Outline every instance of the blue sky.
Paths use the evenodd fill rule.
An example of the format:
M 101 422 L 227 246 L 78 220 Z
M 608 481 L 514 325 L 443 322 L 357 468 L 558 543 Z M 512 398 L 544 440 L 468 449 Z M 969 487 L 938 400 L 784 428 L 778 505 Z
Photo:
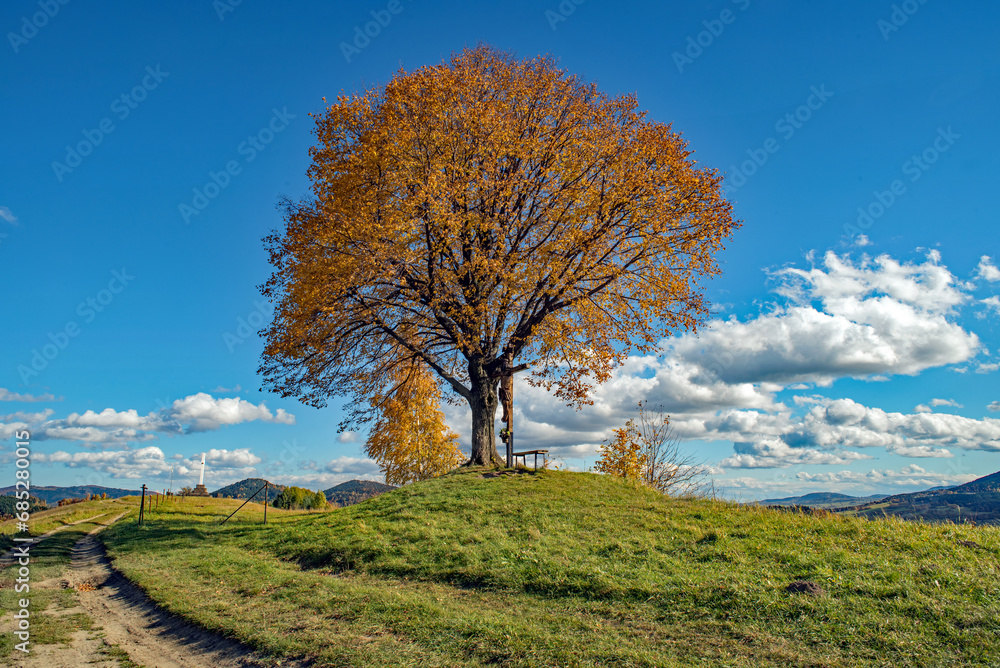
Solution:
M 717 316 L 700 334 L 667 340 L 659 357 L 631 360 L 581 413 L 519 383 L 515 391 L 518 443 L 547 447 L 573 469 L 592 466 L 598 444 L 631 415 L 639 398 L 664 406 L 690 453 L 712 465 L 717 485 L 733 498 L 750 499 L 822 490 L 862 493 L 906 491 L 966 481 L 1000 469 L 1000 392 L 997 388 L 1000 306 L 1000 246 L 993 201 L 999 170 L 1000 8 L 928 2 L 793 3 L 740 0 L 683 3 L 533 2 L 488 3 L 191 1 L 119 6 L 17 0 L 6 4 L 0 60 L 4 115 L 0 177 L 0 260 L 4 278 L 0 340 L 0 438 L 12 452 L 16 429 L 33 430 L 33 484 L 168 487 L 197 482 L 192 463 L 207 451 L 210 488 L 250 475 L 321 489 L 348 479 L 380 477 L 363 453 L 364 433 L 337 434 L 341 399 L 321 411 L 259 391 L 257 330 L 271 313 L 255 288 L 270 275 L 261 237 L 282 224 L 278 198 L 306 195 L 312 120 L 327 98 L 385 83 L 397 69 L 440 63 L 454 51 L 485 42 L 528 58 L 544 52 L 612 95 L 634 92 L 650 117 L 682 132 L 700 163 L 725 171 L 727 192 L 743 225 L 719 259 L 725 272 L 706 286 Z M 468 444 L 469 413 L 446 405 L 449 422 Z

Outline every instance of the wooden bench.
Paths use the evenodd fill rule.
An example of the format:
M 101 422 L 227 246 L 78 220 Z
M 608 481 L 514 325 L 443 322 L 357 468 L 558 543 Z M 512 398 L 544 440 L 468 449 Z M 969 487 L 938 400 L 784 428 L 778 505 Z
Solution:
M 534 467 L 537 472 L 537 458 L 539 454 L 543 455 L 543 468 L 546 460 L 545 456 L 548 452 L 548 450 L 542 449 L 532 450 L 512 453 L 513 460 L 516 468 L 516 461 L 518 457 L 522 457 L 522 464 L 526 467 L 526 455 L 534 455 Z

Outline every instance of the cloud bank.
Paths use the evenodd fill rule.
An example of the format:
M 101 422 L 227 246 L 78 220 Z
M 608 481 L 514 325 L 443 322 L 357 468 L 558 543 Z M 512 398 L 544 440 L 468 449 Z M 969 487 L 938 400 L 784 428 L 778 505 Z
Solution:
M 940 263 L 939 253 L 930 250 L 920 262 L 902 262 L 887 256 L 852 258 L 830 252 L 808 269 L 785 268 L 769 271 L 774 297 L 758 316 L 712 320 L 698 335 L 685 334 L 662 341 L 657 355 L 631 357 L 592 396 L 594 404 L 581 413 L 554 402 L 544 390 L 515 379 L 515 437 L 565 457 L 593 457 L 601 441 L 636 412 L 636 404 L 645 399 L 650 407 L 661 406 L 679 435 L 688 440 L 733 442 L 733 454 L 718 464 L 726 469 L 783 468 L 795 465 L 841 465 L 871 458 L 870 449 L 879 447 L 892 454 L 914 458 L 952 458 L 955 450 L 1000 450 L 1000 419 L 976 419 L 933 411 L 942 407 L 960 408 L 952 399 L 934 399 L 910 413 L 891 412 L 846 398 L 828 398 L 809 392 L 848 377 L 877 383 L 897 375 L 915 376 L 928 369 L 972 362 L 984 349 L 978 337 L 957 322 L 961 307 L 976 303 L 970 293 L 976 286 L 959 279 Z M 445 412 L 468 448 L 469 412 L 449 405 Z M 989 277 L 991 271 L 981 262 L 978 272 Z
M 205 393 L 198 393 L 175 401 L 168 407 L 141 416 L 136 409 L 116 410 L 110 407 L 98 412 L 90 410 L 80 413 L 72 413 L 62 419 L 48 419 L 51 411 L 45 414 L 14 414 L 4 417 L 13 419 L 0 421 L 0 438 L 9 438 L 15 430 L 29 429 L 34 440 L 60 440 L 75 441 L 90 445 L 110 446 L 131 443 L 142 443 L 155 439 L 158 434 L 183 435 L 217 430 L 221 427 L 256 421 L 290 425 L 295 423 L 295 417 L 281 408 L 272 413 L 263 402 L 257 405 L 238 398 L 215 398 Z

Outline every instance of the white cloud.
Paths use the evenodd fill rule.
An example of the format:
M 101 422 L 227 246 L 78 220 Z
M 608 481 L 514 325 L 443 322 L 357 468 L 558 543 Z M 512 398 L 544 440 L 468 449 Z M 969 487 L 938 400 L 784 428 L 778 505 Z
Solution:
M 17 225 L 18 221 L 17 217 L 13 214 L 9 208 L 5 206 L 0 206 L 0 218 L 8 223 Z
M 30 424 L 24 421 L 18 420 L 14 420 L 7 422 L 7 421 L 0 423 L 0 441 L 6 441 L 14 438 L 17 433 L 22 432 L 31 428 Z
M 824 268 L 815 267 L 808 271 L 788 268 L 771 273 L 779 283 L 776 292 L 791 300 L 790 306 L 774 305 L 771 311 L 743 322 L 737 320 L 713 321 L 698 337 L 687 335 L 665 342 L 665 351 L 701 368 L 707 374 L 729 384 L 770 382 L 784 385 L 806 383 L 824 386 L 843 376 L 864 377 L 891 374 L 914 375 L 928 368 L 963 362 L 974 356 L 981 346 L 977 337 L 950 320 L 954 308 L 969 300 L 956 278 L 930 256 L 923 264 L 902 264 L 884 255 L 874 260 L 864 258 L 857 264 L 830 251 L 824 258 Z
M 340 443 L 353 443 L 359 441 L 359 436 L 358 432 L 352 431 L 344 431 L 338 435 L 337 440 Z
M 211 392 L 225 394 L 239 392 L 241 388 L 240 384 L 236 384 L 234 388 L 226 388 L 220 385 Z
M 735 454 L 718 462 L 721 468 L 782 468 L 794 465 L 821 465 L 846 464 L 850 461 L 873 458 L 868 455 L 850 451 L 832 452 L 806 448 L 793 448 L 778 438 L 764 438 L 751 443 L 741 442 L 734 443 Z
M 963 406 L 954 400 L 935 398 L 929 402 L 929 406 L 922 404 L 915 407 L 914 411 L 918 413 L 929 413 L 933 412 L 933 408 L 938 407 L 945 406 L 958 408 L 962 408 Z
M 89 410 L 82 414 L 72 413 L 66 419 L 67 424 L 84 426 L 105 427 L 127 427 L 136 428 L 144 425 L 149 418 L 140 418 L 136 410 L 132 409 L 122 412 L 117 412 L 108 407 L 99 413 Z
M 987 405 L 987 409 L 994 412 L 1000 411 L 1000 401 L 994 401 Z
M 728 468 L 754 468 L 841 464 L 870 456 L 854 449 L 879 448 L 899 456 L 919 458 L 950 458 L 954 449 L 1000 451 L 1000 419 L 976 419 L 945 413 L 898 413 L 865 406 L 850 399 L 831 399 L 814 395 L 796 398 L 796 403 L 807 409 L 804 416 L 780 404 L 774 404 L 771 410 L 739 409 L 671 414 L 671 423 L 678 434 L 687 440 L 734 442 L 734 454 L 718 465 Z M 530 401 L 525 411 L 515 407 L 515 437 L 563 457 L 594 457 L 602 440 L 611 437 L 611 430 L 635 415 L 635 405 L 628 396 L 619 396 L 617 405 L 604 393 L 599 396 L 604 417 L 588 420 L 583 428 L 575 423 L 577 414 L 570 409 L 550 403 L 548 413 L 537 406 L 533 416 Z M 450 413 L 448 423 L 461 427 L 467 423 L 467 416 Z M 660 396 L 653 387 L 648 397 L 653 407 Z M 515 397 L 521 387 L 515 382 Z M 462 442 L 469 443 L 467 432 Z
M 42 411 L 31 413 L 19 411 L 5 415 L 0 415 L 0 423 L 16 421 L 28 423 L 37 423 L 43 421 L 53 414 L 55 410 L 47 408 Z
M 327 462 L 322 469 L 328 473 L 337 474 L 366 475 L 374 475 L 379 474 L 380 469 L 377 463 L 373 459 L 342 456 Z
M 890 445 L 887 449 L 890 453 L 906 457 L 921 458 L 948 458 L 953 457 L 952 453 L 948 450 L 944 448 L 937 448 L 925 445 Z
M 201 453 L 186 458 L 175 455 L 167 459 L 160 447 L 147 446 L 137 449 L 104 450 L 99 452 L 87 451 L 75 452 L 57 451 L 51 454 L 34 453 L 34 460 L 40 463 L 63 464 L 70 468 L 89 467 L 99 472 L 118 479 L 136 479 L 166 481 L 173 477 L 175 484 L 184 484 L 186 479 L 195 479 L 201 472 Z M 262 460 L 245 447 L 236 450 L 212 449 L 206 452 L 206 485 L 223 486 L 222 480 L 232 481 L 256 475 L 255 467 Z
M 58 401 L 54 395 L 47 393 L 35 396 L 28 394 L 13 393 L 5 388 L 0 388 L 0 401 L 33 402 L 45 402 Z
M 210 465 L 219 468 L 245 468 L 254 466 L 262 461 L 261 458 L 255 455 L 247 448 L 240 448 L 235 450 L 219 449 L 211 449 L 206 452 L 206 466 Z
M 987 312 L 992 311 L 999 315 L 1000 315 L 1000 296 L 995 295 L 990 297 L 980 300 L 980 302 L 987 306 Z
M 72 413 L 63 419 L 47 419 L 51 411 L 44 415 L 34 414 L 35 419 L 27 421 L 35 440 L 68 440 L 101 445 L 114 445 L 151 441 L 157 434 L 180 435 L 216 430 L 224 426 L 254 421 L 259 421 L 290 425 L 295 423 L 295 417 L 281 408 L 273 413 L 263 403 L 256 405 L 239 398 L 215 398 L 205 393 L 199 393 L 175 401 L 168 407 L 143 415 L 134 409 L 118 411 L 109 407 L 98 412 L 91 410 L 81 413 Z M 0 422 L 0 436 L 11 426 Z
M 1000 420 L 987 418 L 978 420 L 945 413 L 890 413 L 877 408 L 868 408 L 849 399 L 836 399 L 815 406 L 800 418 L 789 415 L 768 416 L 767 422 L 756 419 L 744 423 L 731 414 L 726 421 L 706 420 L 706 436 L 728 438 L 735 441 L 752 439 L 753 434 L 765 434 L 779 438 L 788 445 L 798 448 L 816 448 L 839 451 L 843 448 L 860 448 L 881 447 L 891 453 L 909 457 L 952 457 L 948 448 L 1000 451 Z
M 872 259 L 864 255 L 856 265 L 848 256 L 840 256 L 829 250 L 824 256 L 823 264 L 826 270 L 814 267 L 808 271 L 792 268 L 775 271 L 772 276 L 788 281 L 778 289 L 778 293 L 821 300 L 831 313 L 857 312 L 859 302 L 877 296 L 882 296 L 930 313 L 946 313 L 969 299 L 960 281 L 945 267 L 938 264 L 939 254 L 935 251 L 929 252 L 923 264 L 901 263 L 885 254 Z
M 935 398 L 931 400 L 930 405 L 934 407 L 947 406 L 959 408 L 962 408 L 963 406 L 954 400 L 948 399 Z
M 1000 363 L 981 363 L 977 365 L 975 370 L 977 374 L 984 374 L 991 373 L 1000 369 Z
M 980 259 L 977 269 L 976 277 L 992 282 L 1000 281 L 1000 269 L 992 263 L 990 256 L 984 254 Z
M 861 234 L 854 238 L 854 244 L 859 247 L 865 247 L 871 245 L 872 242 L 869 239 L 866 234 Z
M 256 405 L 239 398 L 227 398 L 217 399 L 205 393 L 199 393 L 174 401 L 169 411 L 171 418 L 189 425 L 188 432 L 212 431 L 222 426 L 258 420 L 286 424 L 294 424 L 295 418 L 280 408 L 273 416 L 263 403 Z
M 119 479 L 137 479 L 154 477 L 165 473 L 169 474 L 170 467 L 166 462 L 162 451 L 153 445 L 135 450 L 69 453 L 64 451 L 57 451 L 51 454 L 35 453 L 33 457 L 36 462 L 62 463 L 71 468 L 86 466 Z
M 877 488 L 887 485 L 901 487 L 917 486 L 924 489 L 936 486 L 953 486 L 973 480 L 980 476 L 963 473 L 939 473 L 929 472 L 919 466 L 911 465 L 903 467 L 900 471 L 874 469 L 867 472 L 846 471 L 813 473 L 799 472 L 795 477 L 801 481 L 817 483 L 860 484 L 865 486 L 868 491 L 877 491 Z

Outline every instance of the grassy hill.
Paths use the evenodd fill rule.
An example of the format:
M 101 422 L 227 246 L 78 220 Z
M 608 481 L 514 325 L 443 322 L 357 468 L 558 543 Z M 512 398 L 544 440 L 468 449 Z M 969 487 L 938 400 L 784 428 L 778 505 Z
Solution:
M 341 507 L 356 504 L 383 493 L 396 489 L 396 487 L 373 481 L 361 480 L 351 480 L 332 487 L 324 491 L 327 501 Z
M 762 505 L 803 506 L 823 509 L 838 508 L 849 506 L 856 506 L 883 499 L 888 495 L 875 495 L 867 497 L 856 497 L 838 493 L 818 492 L 795 497 L 789 497 L 764 500 L 757 502 Z
M 871 518 L 890 516 L 899 517 L 906 520 L 917 520 L 960 523 L 972 521 L 977 524 L 1000 526 L 1000 471 L 962 485 L 948 488 L 890 496 L 875 502 L 863 504 L 845 511 L 862 517 Z
M 1000 666 L 1000 529 L 815 515 L 711 501 L 672 500 L 606 476 L 552 471 L 507 475 L 467 470 L 406 486 L 356 505 L 317 514 L 273 514 L 265 527 L 256 508 L 220 527 L 218 521 L 237 502 L 208 498 L 193 504 L 170 499 L 151 514 L 145 529 L 123 521 L 103 534 L 118 567 L 168 609 L 273 654 L 311 657 L 315 666 L 810 666 Z M 810 580 L 823 590 L 817 596 L 785 590 L 796 580 Z
M 265 484 L 266 480 L 261 478 L 248 478 L 226 486 L 221 488 L 212 493 L 211 495 L 226 498 L 231 498 L 246 499 L 260 490 Z M 268 502 L 272 502 L 285 488 L 285 486 L 271 483 L 266 493 Z M 253 500 L 263 502 L 265 492 L 260 492 Z
M 69 486 L 65 487 L 53 486 L 36 486 L 32 485 L 30 490 L 32 495 L 52 506 L 56 505 L 60 500 L 68 498 L 85 498 L 89 495 L 99 495 L 105 492 L 110 499 L 140 494 L 139 490 L 132 490 L 117 488 L 112 488 L 94 485 Z M 13 495 L 15 491 L 14 486 L 0 488 L 0 495 Z

